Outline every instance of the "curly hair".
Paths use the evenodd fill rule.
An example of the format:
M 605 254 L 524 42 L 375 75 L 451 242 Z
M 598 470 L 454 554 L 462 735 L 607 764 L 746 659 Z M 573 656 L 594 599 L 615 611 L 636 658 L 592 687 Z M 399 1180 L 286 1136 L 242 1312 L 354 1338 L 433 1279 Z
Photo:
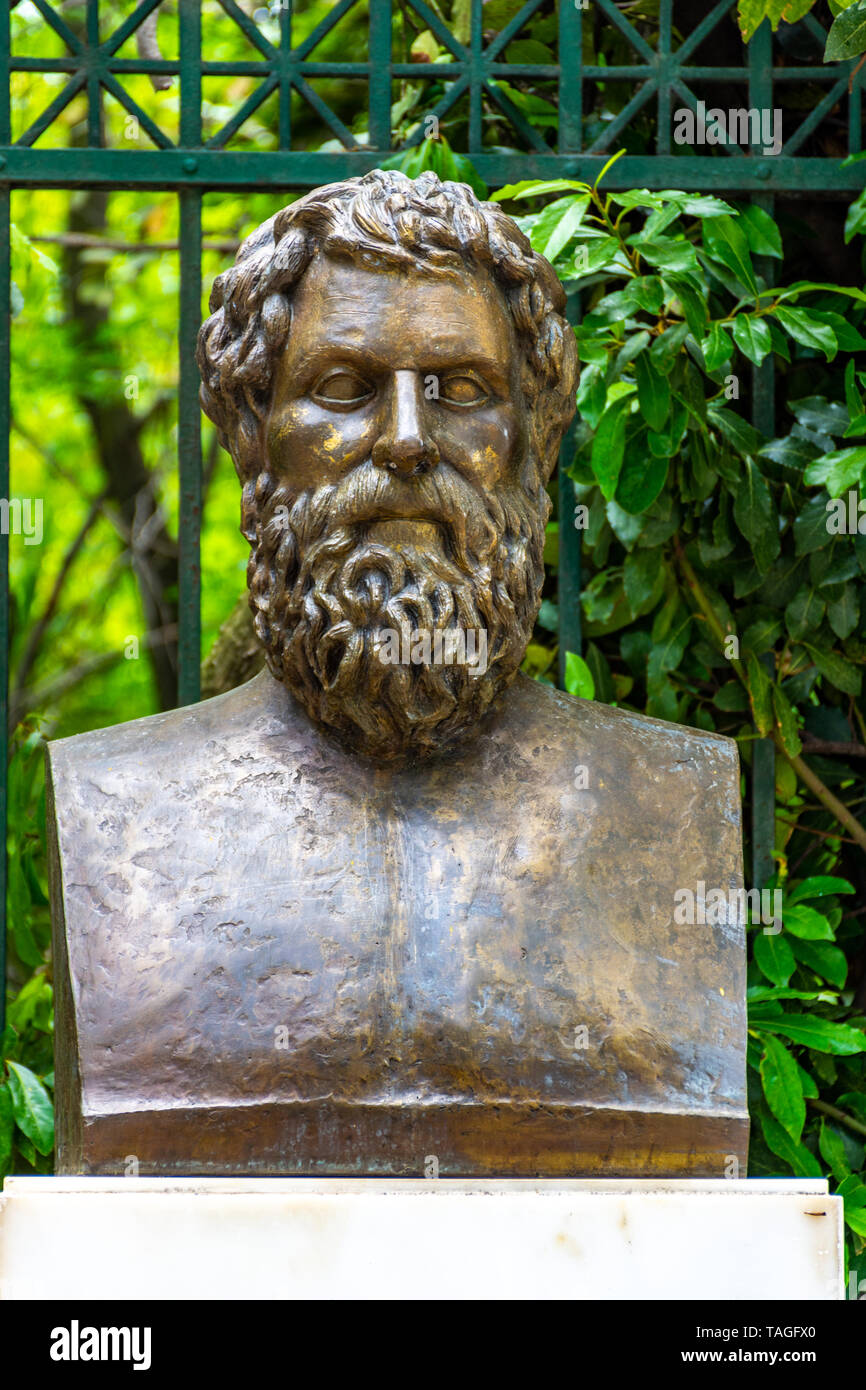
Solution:
M 550 264 L 535 252 L 514 221 L 492 202 L 480 202 L 467 185 L 442 181 L 431 171 L 414 180 L 396 171 L 375 170 L 362 177 L 321 187 L 286 207 L 256 229 L 239 248 L 234 265 L 215 280 L 210 299 L 211 315 L 200 328 L 196 356 L 202 379 L 200 398 L 204 411 L 217 426 L 221 443 L 231 454 L 244 489 L 244 532 L 251 540 L 249 518 L 254 495 L 269 494 L 275 480 L 259 478 L 264 466 L 262 429 L 270 404 L 270 388 L 277 357 L 286 344 L 291 324 L 290 295 L 317 252 L 348 259 L 361 266 L 395 265 L 432 273 L 454 273 L 470 262 L 487 270 L 501 291 L 514 326 L 522 357 L 521 386 L 530 417 L 530 446 L 534 475 L 527 479 L 529 492 L 538 493 L 554 469 L 560 441 L 575 411 L 576 351 L 573 333 L 562 315 L 566 296 Z

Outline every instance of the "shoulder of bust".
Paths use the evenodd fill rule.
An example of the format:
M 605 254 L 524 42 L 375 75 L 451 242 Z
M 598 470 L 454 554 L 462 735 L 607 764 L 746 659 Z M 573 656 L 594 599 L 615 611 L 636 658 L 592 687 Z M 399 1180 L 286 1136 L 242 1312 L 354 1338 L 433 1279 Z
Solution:
M 503 732 L 553 768 L 557 767 L 568 777 L 573 763 L 590 761 L 600 768 L 606 768 L 612 777 L 659 779 L 690 771 L 698 783 L 717 788 L 721 782 L 738 794 L 739 756 L 736 740 L 716 733 L 688 727 L 576 697 L 520 675 L 512 688 Z
M 215 740 L 224 745 L 254 730 L 267 732 L 270 725 L 277 732 L 292 720 L 287 696 L 266 670 L 244 685 L 205 701 L 65 738 L 49 741 L 47 748 L 48 761 L 54 775 L 87 775 L 90 770 L 137 769 L 157 774 L 174 766 L 179 771 L 202 757 L 211 757 Z

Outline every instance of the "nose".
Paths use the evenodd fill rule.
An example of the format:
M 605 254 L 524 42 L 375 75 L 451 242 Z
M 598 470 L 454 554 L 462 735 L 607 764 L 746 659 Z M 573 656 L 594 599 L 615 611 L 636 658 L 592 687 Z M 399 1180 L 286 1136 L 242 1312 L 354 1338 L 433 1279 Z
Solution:
M 393 391 L 388 407 L 388 417 L 382 432 L 371 451 L 374 465 L 406 475 L 426 473 L 439 462 L 439 450 L 426 428 L 421 374 L 412 371 L 400 370 L 394 373 Z

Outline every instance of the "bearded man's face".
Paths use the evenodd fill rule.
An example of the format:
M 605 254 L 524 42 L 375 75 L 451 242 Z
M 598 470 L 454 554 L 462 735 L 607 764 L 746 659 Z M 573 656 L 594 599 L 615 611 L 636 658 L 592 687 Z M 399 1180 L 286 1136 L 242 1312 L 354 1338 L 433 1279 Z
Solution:
M 540 599 L 546 496 L 532 497 L 526 490 L 528 434 L 514 326 L 497 287 L 483 270 L 430 273 L 380 265 L 366 269 L 319 254 L 292 295 L 289 341 L 278 363 L 264 436 L 265 467 L 245 529 L 254 537 L 249 573 L 251 602 L 272 673 L 287 685 L 312 718 L 352 749 L 383 763 L 402 763 L 448 748 L 469 734 L 514 676 L 529 639 Z

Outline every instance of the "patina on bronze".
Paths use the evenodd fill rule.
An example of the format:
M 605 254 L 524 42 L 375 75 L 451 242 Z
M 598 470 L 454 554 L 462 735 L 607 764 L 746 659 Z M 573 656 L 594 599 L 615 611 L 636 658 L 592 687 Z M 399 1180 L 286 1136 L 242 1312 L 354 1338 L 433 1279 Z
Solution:
M 243 485 L 242 530 L 250 543 L 249 596 L 269 667 L 243 687 L 198 705 L 51 744 L 49 755 L 58 1020 L 57 1074 L 59 1171 L 120 1171 L 133 1154 L 142 1173 L 420 1174 L 433 1156 L 441 1175 L 723 1175 L 746 1150 L 743 926 L 734 912 L 712 925 L 676 924 L 676 890 L 741 887 L 737 752 L 730 740 L 569 697 L 517 674 L 539 605 L 548 480 L 574 403 L 575 351 L 557 278 L 510 219 L 462 186 L 380 172 L 312 192 L 257 229 L 216 284 L 199 344 L 203 404 L 232 455 Z

